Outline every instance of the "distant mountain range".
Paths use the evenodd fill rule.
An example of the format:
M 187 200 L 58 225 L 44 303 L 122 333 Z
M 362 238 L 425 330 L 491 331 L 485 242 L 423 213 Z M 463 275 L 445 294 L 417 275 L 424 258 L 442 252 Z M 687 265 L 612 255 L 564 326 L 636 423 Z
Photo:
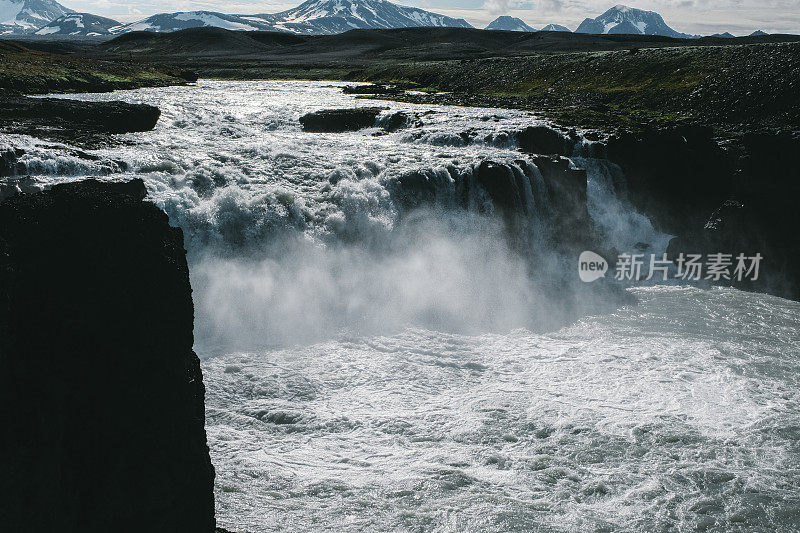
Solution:
M 556 24 L 550 24 L 539 30 L 537 30 L 526 23 L 523 20 L 516 17 L 506 16 L 500 16 L 493 21 L 483 29 L 490 30 L 512 31 L 527 32 L 545 31 L 564 32 L 571 32 L 571 30 L 564 26 Z
M 385 0 L 308 0 L 297 7 L 274 15 L 263 15 L 264 19 L 276 29 L 294 33 L 313 34 L 327 34 L 338 33 L 352 29 L 378 29 L 420 27 L 456 27 L 469 28 L 473 27 L 465 20 L 453 18 L 416 8 L 401 6 Z
M 233 30 L 246 30 L 279 31 L 300 34 L 333 34 L 355 29 L 380 29 L 414 27 L 472 27 L 468 22 L 416 8 L 400 6 L 385 0 L 308 0 L 295 8 L 275 14 L 233 15 L 204 11 L 157 14 L 137 22 L 113 28 L 111 33 L 123 33 L 133 31 L 149 31 L 166 32 L 195 27 L 213 26 Z
M 157 14 L 136 22 L 124 25 L 120 24 L 109 29 L 112 34 L 118 34 L 136 31 L 169 32 L 198 27 L 217 27 L 230 30 L 240 30 L 249 31 L 264 30 L 268 31 L 274 29 L 258 16 L 244 16 L 205 11 L 196 11 L 194 12 L 182 12 Z
M 445 27 L 472 28 L 466 20 L 447 16 L 412 7 L 401 6 L 386 0 L 309 0 L 292 9 L 273 14 L 235 15 L 208 11 L 178 12 L 157 14 L 136 22 L 126 24 L 88 13 L 77 13 L 53 0 L 0 0 L 0 35 L 33 34 L 43 36 L 97 37 L 138 31 L 169 32 L 198 27 L 218 27 L 231 30 L 272 31 L 308 35 L 341 33 L 353 29 L 379 29 L 421 27 Z M 694 38 L 699 37 L 678 32 L 668 26 L 658 13 L 617 5 L 596 18 L 586 18 L 577 29 L 575 33 L 657 35 L 681 38 Z M 500 16 L 487 26 L 486 30 L 497 30 L 526 32 L 545 31 L 570 32 L 568 27 L 552 23 L 538 31 L 517 17 Z M 726 38 L 731 34 L 717 34 Z M 765 35 L 759 31 L 752 35 Z

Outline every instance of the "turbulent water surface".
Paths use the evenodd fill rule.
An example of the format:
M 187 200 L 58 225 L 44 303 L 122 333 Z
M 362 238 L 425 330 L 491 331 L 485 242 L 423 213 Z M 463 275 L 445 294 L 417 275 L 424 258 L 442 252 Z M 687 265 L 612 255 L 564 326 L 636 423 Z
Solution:
M 610 292 L 562 291 L 564 279 L 576 281 L 575 257 L 563 258 L 549 238 L 549 203 L 537 169 L 519 154 L 514 132 L 540 121 L 528 112 L 390 104 L 373 129 L 341 134 L 302 133 L 298 116 L 321 108 L 377 105 L 342 94 L 335 84 L 300 82 L 203 82 L 194 87 L 148 89 L 77 97 L 85 99 L 121 99 L 159 105 L 163 114 L 154 132 L 119 136 L 120 145 L 84 152 L 27 137 L 9 136 L 2 141 L 25 149 L 23 189 L 91 175 L 114 179 L 144 178 L 152 199 L 185 231 L 196 307 L 196 348 L 202 359 L 207 389 L 207 427 L 216 476 L 218 523 L 234 531 L 311 530 L 354 531 L 587 531 L 800 530 L 800 304 L 736 290 L 663 285 L 628 288 L 639 304 Z M 577 142 L 572 164 L 588 171 L 589 212 L 606 246 L 622 251 L 643 245 L 660 252 L 667 241 L 616 194 L 624 179 L 617 167 L 596 158 L 591 142 Z M 488 197 L 472 191 L 466 208 L 455 200 L 458 180 L 468 180 L 483 159 L 499 161 L 526 178 L 523 196 L 527 220 L 512 244 Z M 408 213 L 397 199 L 397 177 L 417 172 L 436 189 L 437 205 Z M 390 112 L 405 109 L 414 118 L 396 132 L 383 131 Z

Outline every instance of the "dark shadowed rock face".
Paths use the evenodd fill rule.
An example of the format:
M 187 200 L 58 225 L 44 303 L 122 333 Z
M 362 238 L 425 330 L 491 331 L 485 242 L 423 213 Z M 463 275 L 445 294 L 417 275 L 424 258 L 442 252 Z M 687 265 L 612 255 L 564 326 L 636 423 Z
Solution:
M 574 143 L 559 132 L 545 126 L 532 126 L 517 132 L 517 139 L 521 150 L 525 152 L 537 154 L 560 155 L 566 156 L 571 155 Z
M 731 195 L 731 178 L 735 164 L 725 153 L 713 137 L 712 128 L 693 126 L 682 127 L 633 133 L 624 133 L 609 140 L 607 150 L 609 159 L 621 166 L 626 177 L 629 200 L 641 212 L 647 214 L 657 228 L 667 233 L 680 234 L 693 227 L 702 226 L 712 211 Z
M 0 177 L 6 177 L 15 175 L 21 170 L 21 166 L 18 160 L 25 153 L 23 149 L 8 148 L 4 149 L 0 149 Z
M 169 227 L 167 216 L 153 204 L 143 201 L 145 190 L 142 180 L 113 184 L 90 181 L 59 185 L 39 194 L 18 194 L 0 204 L 0 417 L 2 421 L 0 494 L 4 531 L 112 532 L 210 532 L 214 530 L 213 472 L 204 427 L 204 388 L 198 359 L 193 350 L 193 306 L 181 229 Z
M 587 195 L 587 175 L 586 170 L 571 168 L 569 159 L 561 157 L 535 156 L 531 158 L 542 174 L 543 179 L 552 208 L 555 242 L 559 244 L 578 248 L 591 246 L 596 239 L 594 225 L 588 212 Z
M 587 201 L 587 176 L 585 170 L 571 168 L 569 159 L 557 156 L 534 156 L 527 160 L 518 160 L 515 165 L 486 160 L 474 167 L 472 172 L 465 173 L 449 166 L 446 178 L 438 173 L 419 170 L 411 171 L 397 177 L 391 188 L 399 206 L 405 211 L 440 205 L 455 205 L 463 209 L 486 212 L 485 197 L 491 201 L 492 213 L 502 218 L 511 235 L 519 237 L 530 229 L 527 223 L 535 214 L 545 220 L 546 230 L 554 246 L 567 253 L 579 248 L 583 249 L 595 240 L 595 229 L 588 212 Z M 532 162 L 535 168 L 528 166 Z
M 673 258 L 682 253 L 697 253 L 701 254 L 722 253 L 736 255 L 743 253 L 750 257 L 757 253 L 763 256 L 759 280 L 742 282 L 724 281 L 741 288 L 771 293 L 800 301 L 800 249 L 797 244 L 800 231 L 800 211 L 797 204 L 800 197 L 800 177 L 797 172 L 795 159 L 800 147 L 800 138 L 788 135 L 762 134 L 748 134 L 743 138 L 744 156 L 738 163 L 738 170 L 730 176 L 729 195 L 727 199 L 718 203 L 704 222 L 687 228 L 670 242 L 669 253 Z
M 365 107 L 365 108 L 323 110 L 307 114 L 303 116 L 299 119 L 304 131 L 311 132 L 337 132 L 354 131 L 374 126 L 376 119 L 382 108 Z
M 668 252 L 673 259 L 681 254 L 731 254 L 735 258 L 740 254 L 750 257 L 757 253 L 763 256 L 759 280 L 736 282 L 724 280 L 725 284 L 800 300 L 800 250 L 797 246 L 797 236 L 800 232 L 800 211 L 797 207 L 800 186 L 795 159 L 800 147 L 800 137 L 794 134 L 775 132 L 749 133 L 743 136 L 738 147 L 725 149 L 716 141 L 710 128 L 693 126 L 617 135 L 607 145 L 608 158 L 619 164 L 625 172 L 628 198 L 637 209 L 648 216 L 659 229 L 677 236 L 670 244 Z

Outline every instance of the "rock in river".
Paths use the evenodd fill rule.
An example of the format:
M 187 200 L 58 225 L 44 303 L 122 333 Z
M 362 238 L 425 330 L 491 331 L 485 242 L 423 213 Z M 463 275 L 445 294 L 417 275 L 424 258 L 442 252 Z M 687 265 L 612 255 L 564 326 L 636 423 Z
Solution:
M 0 120 L 10 123 L 18 123 L 17 130 L 26 132 L 37 127 L 56 128 L 73 128 L 108 133 L 119 133 L 149 131 L 154 128 L 160 116 L 160 110 L 154 106 L 142 104 L 133 104 L 119 101 L 105 102 L 87 102 L 67 99 L 53 98 L 5 97 L 0 100 Z
M 304 131 L 311 132 L 339 132 L 354 131 L 374 126 L 377 116 L 384 109 L 373 107 L 362 107 L 364 108 L 342 109 L 334 109 L 322 110 L 304 115 L 299 119 Z

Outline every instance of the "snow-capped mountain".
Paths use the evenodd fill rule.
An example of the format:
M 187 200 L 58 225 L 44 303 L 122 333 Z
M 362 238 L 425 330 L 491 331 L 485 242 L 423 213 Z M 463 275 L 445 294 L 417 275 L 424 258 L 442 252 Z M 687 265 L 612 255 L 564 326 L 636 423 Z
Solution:
M 658 35 L 679 38 L 692 38 L 693 36 L 677 32 L 666 24 L 661 15 L 655 12 L 632 8 L 622 5 L 617 5 L 594 19 L 586 18 L 577 29 L 575 33 L 602 34 L 627 34 Z
M 564 26 L 557 24 L 550 24 L 546 26 L 540 31 L 564 32 L 568 32 L 572 33 L 570 29 Z
M 279 31 L 303 34 L 333 34 L 355 29 L 370 29 L 416 27 L 424 26 L 471 27 L 465 20 L 448 17 L 416 8 L 400 6 L 385 0 L 309 0 L 294 8 L 277 14 L 233 15 L 207 11 L 201 11 L 157 14 L 137 22 L 112 28 L 111 32 L 115 34 L 136 31 L 170 32 L 189 28 L 211 26 L 232 30 L 247 30 Z
M 120 26 L 120 22 L 112 19 L 86 13 L 72 13 L 61 17 L 47 24 L 35 32 L 35 35 L 51 35 L 87 36 L 91 37 L 96 36 L 109 35 L 111 28 Z
M 750 34 L 750 37 L 762 36 L 766 36 L 769 35 L 769 34 L 761 30 L 756 30 L 756 31 Z
M 294 8 L 272 15 L 259 15 L 262 19 L 271 24 L 278 30 L 307 34 L 332 34 L 354 29 L 380 29 L 414 27 L 461 27 L 468 28 L 473 27 L 463 19 L 457 19 L 411 7 L 401 6 L 385 0 L 308 0 Z
M 39 28 L 60 17 L 73 12 L 71 9 L 65 7 L 53 0 L 0 0 L 0 34 L 20 34 L 33 33 Z
M 117 25 L 109 29 L 111 34 L 117 34 L 135 31 L 170 32 L 191 28 L 212 26 L 232 30 L 243 30 L 247 31 L 264 30 L 273 30 L 272 26 L 257 16 L 248 16 L 232 15 L 207 11 L 196 11 L 192 12 L 182 12 L 157 14 L 146 18 L 140 21 L 124 25 Z
M 509 16 L 500 16 L 486 26 L 485 30 L 499 30 L 508 31 L 531 32 L 537 31 L 522 20 L 518 18 Z

